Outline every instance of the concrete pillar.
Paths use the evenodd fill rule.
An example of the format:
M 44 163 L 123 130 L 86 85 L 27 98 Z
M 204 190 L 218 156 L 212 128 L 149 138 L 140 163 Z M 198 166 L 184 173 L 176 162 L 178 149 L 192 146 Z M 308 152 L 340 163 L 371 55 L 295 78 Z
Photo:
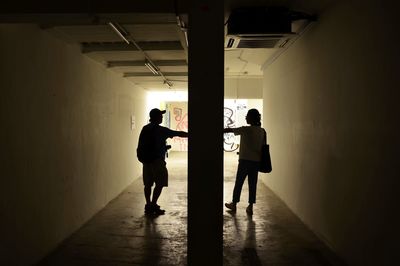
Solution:
M 222 230 L 223 222 L 222 208 L 223 198 L 223 115 L 224 73 L 224 8 L 223 1 L 207 0 L 195 0 L 191 2 L 189 17 L 189 103 L 188 107 L 189 115 L 188 180 L 188 265 L 223 265 L 223 234 Z

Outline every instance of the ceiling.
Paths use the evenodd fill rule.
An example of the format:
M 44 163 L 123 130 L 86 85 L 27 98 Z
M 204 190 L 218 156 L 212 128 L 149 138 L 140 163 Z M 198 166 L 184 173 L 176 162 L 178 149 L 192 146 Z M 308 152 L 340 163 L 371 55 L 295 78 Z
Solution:
M 185 33 L 177 23 L 177 19 L 175 13 L 153 14 L 134 13 L 134 14 L 119 15 L 97 14 L 92 16 L 92 20 L 83 21 L 80 17 L 74 21 L 63 20 L 59 24 L 47 23 L 41 25 L 42 29 L 70 44 L 79 44 L 83 54 L 96 61 L 142 88 L 149 90 L 167 90 L 171 87 L 177 90 L 187 90 L 188 71 L 187 58 L 187 49 Z M 145 62 L 151 62 L 158 70 L 159 74 L 154 74 L 145 66 Z M 125 42 L 112 27 L 109 22 L 118 28 L 130 43 Z
M 62 14 L 33 17 L 42 29 L 70 44 L 80 45 L 83 54 L 96 61 L 142 88 L 149 90 L 187 90 L 188 73 L 187 58 L 187 42 L 186 33 L 188 21 L 184 1 L 163 1 L 160 6 L 138 3 L 138 12 L 120 13 L 111 13 L 103 12 L 73 15 Z M 263 64 L 278 54 L 281 48 L 259 48 L 255 49 L 242 48 L 238 49 L 225 49 L 225 78 L 259 78 L 263 75 L 261 68 Z M 225 20 L 229 17 L 230 10 L 237 7 L 248 6 L 283 6 L 297 9 L 304 12 L 317 13 L 323 11 L 333 0 L 298 1 L 294 0 L 266 1 L 254 1 L 233 0 L 225 2 Z M 0 14 L 0 22 L 20 19 L 27 20 L 27 16 L 15 16 Z M 124 41 L 113 28 L 113 26 L 118 28 L 129 42 Z M 156 75 L 144 63 L 150 63 L 159 71 Z

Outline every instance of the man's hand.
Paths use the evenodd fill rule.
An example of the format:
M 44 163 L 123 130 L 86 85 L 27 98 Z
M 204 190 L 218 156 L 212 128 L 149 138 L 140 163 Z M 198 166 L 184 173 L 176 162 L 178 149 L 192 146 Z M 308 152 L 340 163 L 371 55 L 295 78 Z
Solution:
M 177 136 L 180 137 L 188 137 L 188 133 L 183 131 L 178 131 L 178 132 Z

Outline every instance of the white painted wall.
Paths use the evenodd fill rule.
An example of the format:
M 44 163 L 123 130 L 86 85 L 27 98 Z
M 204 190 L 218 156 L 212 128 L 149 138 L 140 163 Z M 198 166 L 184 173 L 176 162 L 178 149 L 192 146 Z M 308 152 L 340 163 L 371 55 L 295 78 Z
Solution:
M 313 231 L 323 239 L 350 265 L 391 265 L 396 261 L 398 232 L 397 210 L 399 179 L 397 169 L 399 141 L 397 127 L 399 120 L 399 78 L 400 60 L 398 44 L 393 35 L 397 31 L 399 5 L 393 1 L 343 1 L 320 16 L 318 22 L 270 66 L 264 71 L 264 123 L 268 130 L 274 171 L 269 175 L 261 177 Z
M 230 77 L 226 77 L 224 85 L 224 99 L 262 99 L 263 85 L 263 81 L 262 77 L 252 78 L 244 78 L 240 77 L 234 78 Z
M 0 25 L 0 48 L 1 128 L 0 135 L 1 143 L 0 218 L 0 265 L 29 265 L 38 261 L 120 193 L 130 183 L 141 175 L 141 166 L 136 157 L 137 140 L 142 125 L 146 124 L 148 114 L 144 112 L 146 101 L 146 93 L 129 82 L 81 54 L 79 47 L 66 45 L 35 26 L 29 25 Z M 136 129 L 130 130 L 130 115 L 135 115 Z

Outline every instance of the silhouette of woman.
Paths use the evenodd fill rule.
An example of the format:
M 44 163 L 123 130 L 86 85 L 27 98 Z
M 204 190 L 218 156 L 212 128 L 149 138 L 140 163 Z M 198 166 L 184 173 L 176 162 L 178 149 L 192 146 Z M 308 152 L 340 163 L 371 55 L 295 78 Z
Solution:
M 247 175 L 248 179 L 249 193 L 248 206 L 246 209 L 247 214 L 252 215 L 253 213 L 253 205 L 256 201 L 256 190 L 257 186 L 259 165 L 261 157 L 261 150 L 264 139 L 264 130 L 261 126 L 261 116 L 257 109 L 250 109 L 246 116 L 246 122 L 251 126 L 246 126 L 235 128 L 225 128 L 224 133 L 232 132 L 236 135 L 240 135 L 239 157 L 239 161 L 234 189 L 231 203 L 225 203 L 225 206 L 232 211 L 236 211 L 236 206 L 240 199 L 242 187 Z

